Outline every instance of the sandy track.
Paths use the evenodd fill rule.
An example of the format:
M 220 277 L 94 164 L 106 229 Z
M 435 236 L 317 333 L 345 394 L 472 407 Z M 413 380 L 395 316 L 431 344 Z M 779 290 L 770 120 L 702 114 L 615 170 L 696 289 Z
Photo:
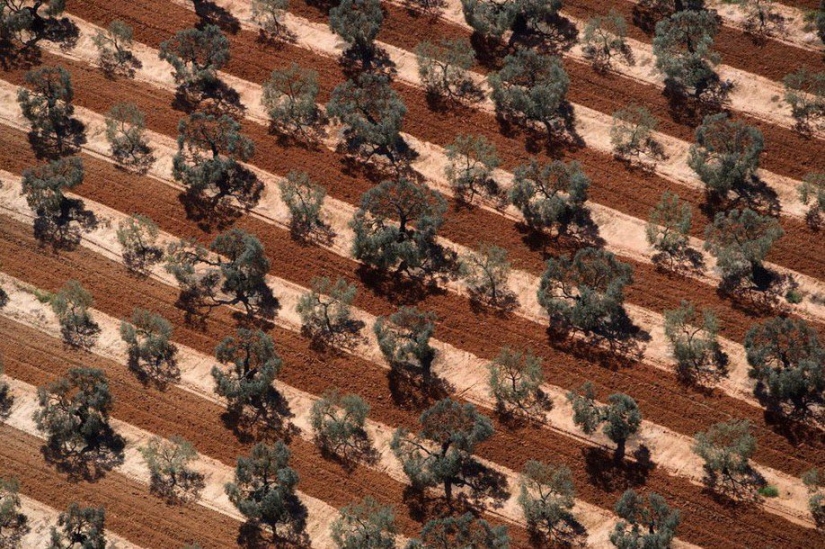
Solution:
M 676 192 L 696 205 L 703 203 L 702 194 L 651 174 L 626 171 L 621 165 L 587 148 L 563 156 L 581 161 L 594 182 L 592 200 L 610 205 L 635 217 L 645 219 L 664 189 Z M 407 132 L 443 146 L 450 142 L 455 134 L 456 120 L 460 118 L 462 128 L 485 135 L 496 144 L 503 159 L 505 168 L 511 169 L 526 157 L 520 139 L 514 142 L 489 129 L 496 125 L 489 115 L 470 110 L 458 113 L 434 113 L 429 111 L 420 92 L 398 83 L 398 89 L 410 110 L 407 120 Z M 248 31 L 242 31 L 233 37 L 233 59 L 227 68 L 228 73 L 253 82 L 260 82 L 266 79 L 270 68 L 280 63 L 296 61 L 307 56 L 308 52 L 287 46 L 278 51 L 262 50 Z M 782 220 L 788 234 L 776 247 L 770 259 L 815 277 L 824 269 L 812 255 L 799 253 L 801 243 L 808 241 L 809 230 L 800 221 Z M 113 7 L 91 6 L 81 2 L 76 13 L 95 22 L 105 21 L 115 16 L 130 20 L 140 17 L 151 17 L 148 6 L 117 6 L 117 12 L 108 12 Z M 310 55 L 312 66 L 321 73 L 322 101 L 340 76 L 328 81 L 329 75 L 340 74 L 340 67 L 332 60 Z M 172 12 L 164 20 L 180 20 L 182 27 L 194 14 L 174 5 L 162 2 L 153 7 L 156 11 Z M 155 48 L 165 36 L 158 27 L 153 26 L 146 29 L 152 33 L 135 37 Z M 701 236 L 702 220 L 707 218 L 697 205 L 694 213 L 694 236 Z M 807 162 L 822 157 L 812 153 L 807 155 Z
M 245 224 L 246 228 L 262 236 L 275 261 L 275 273 L 280 270 L 277 259 L 278 258 L 286 255 L 294 257 L 298 254 L 304 253 L 297 251 L 287 251 L 281 252 L 277 251 L 283 247 L 283 242 L 284 238 L 269 238 L 271 229 L 267 229 L 265 224 L 257 223 L 256 225 L 252 219 L 244 219 L 244 221 L 248 221 L 252 224 Z M 97 171 L 95 167 L 100 161 L 93 161 L 90 165 L 87 161 L 87 181 L 80 189 L 88 188 L 89 184 L 93 181 L 107 181 L 108 188 L 116 181 L 124 179 L 124 175 L 108 166 L 108 167 L 101 166 L 108 174 L 99 178 L 93 174 Z M 135 178 L 133 183 L 129 183 L 129 178 L 125 178 L 126 186 L 121 187 L 112 195 L 107 193 L 106 199 L 111 199 L 112 196 L 120 197 L 124 197 L 133 193 L 136 186 L 150 184 L 143 178 Z M 354 278 L 351 273 L 356 264 L 327 254 L 321 253 L 321 260 L 328 271 L 331 263 L 336 263 L 345 265 L 344 270 L 348 277 Z M 444 305 L 436 308 L 440 315 L 446 310 L 455 315 L 456 309 L 456 305 L 449 305 L 445 303 L 464 303 L 460 307 L 463 311 L 467 306 L 466 301 L 460 298 L 453 297 L 446 300 Z M 146 203 L 116 201 L 116 207 L 122 211 L 145 211 Z M 163 189 L 161 184 L 161 188 L 153 189 L 150 194 L 157 197 L 159 193 L 168 197 L 167 200 L 176 205 L 176 201 L 174 197 L 175 193 L 168 188 Z M 532 325 L 529 333 L 535 334 L 532 337 L 533 341 L 544 338 L 542 327 L 536 325 Z M 482 356 L 492 356 L 496 351 L 486 346 L 482 352 Z M 186 236 L 193 235 L 198 236 L 198 232 L 193 233 L 191 229 L 183 228 L 183 233 L 175 232 L 175 234 L 181 234 Z M 458 344 L 463 347 L 463 337 L 456 340 L 449 336 L 448 341 Z M 392 309 L 387 309 L 386 305 L 378 306 L 378 314 L 383 314 Z M 163 219 L 171 219 L 175 217 L 175 213 L 171 212 L 160 217 Z M 551 354 L 548 357 L 550 363 L 558 363 L 560 360 Z M 375 311 L 374 302 L 367 301 L 369 310 Z M 443 325 L 452 328 L 453 324 L 446 318 Z M 157 212 L 150 210 L 150 214 L 157 219 Z M 513 340 L 508 338 L 502 341 L 502 345 L 506 342 L 513 342 Z M 569 356 L 561 363 L 569 363 Z M 678 392 L 680 387 L 674 386 L 674 392 Z M 504 324 L 503 319 L 497 319 L 499 323 Z M 683 432 L 690 433 L 695 432 L 692 430 L 682 431 Z M 296 247 L 292 242 L 286 241 L 293 247 Z M 662 376 L 654 373 L 654 376 L 659 378 Z M 447 333 L 452 336 L 452 329 Z M 553 369 L 548 373 L 555 373 Z M 324 268 L 319 264 L 318 268 Z M 273 252 L 273 245 L 276 250 Z M 752 414 L 754 410 L 750 408 Z M 354 279 L 358 282 L 364 282 Z M 565 384 L 562 386 L 571 386 Z M 109 191 L 114 190 L 109 188 Z M 299 276 L 299 279 L 304 277 Z M 138 196 L 136 199 L 140 200 Z
M 511 433 L 504 431 L 499 431 L 493 441 L 485 444 L 481 451 L 481 456 L 517 470 L 524 459 L 539 457 L 545 459 L 549 456 L 559 456 L 563 462 L 570 463 L 576 470 L 578 475 L 585 474 L 582 478 L 587 479 L 587 464 L 580 463 L 581 457 L 580 450 L 577 445 L 571 445 L 569 440 L 562 442 L 552 435 L 543 430 L 533 433 L 529 429 L 519 433 L 517 438 Z M 300 376 L 304 376 L 302 381 L 306 383 L 325 386 L 330 383 L 342 386 L 346 389 L 355 390 L 365 396 L 382 420 L 387 421 L 383 413 L 389 403 L 386 399 L 386 389 L 380 389 L 386 386 L 386 378 L 384 372 L 377 372 L 378 377 L 370 380 L 370 375 L 374 376 L 374 369 L 365 364 L 357 365 L 353 358 L 338 367 L 346 365 L 341 372 L 342 376 L 338 376 L 337 368 L 332 368 L 327 364 L 321 364 L 321 372 L 314 374 L 307 369 L 301 368 Z M 697 498 L 701 498 L 696 494 L 689 496 L 680 494 L 684 488 L 680 486 L 680 482 L 669 481 L 662 483 L 658 474 L 654 471 L 646 481 L 648 486 L 664 494 L 669 498 L 673 498 L 690 510 L 690 515 L 697 520 L 707 520 L 700 517 L 716 516 L 716 520 L 725 515 L 724 506 L 712 511 L 697 503 Z M 615 492 L 612 496 L 603 491 L 621 490 L 622 485 L 627 486 L 628 478 L 624 480 L 613 479 L 609 488 L 586 485 L 581 486 L 585 482 L 581 479 L 579 489 L 584 499 L 605 507 L 612 506 L 612 499 L 616 497 Z M 93 287 L 89 288 L 100 298 L 108 301 L 115 300 L 115 307 L 125 308 L 129 302 L 134 303 L 134 298 L 129 298 L 122 293 L 126 290 L 121 283 L 119 287 L 108 284 L 106 289 Z M 87 265 L 93 258 L 84 257 L 83 265 L 77 264 L 74 260 L 86 255 L 81 249 L 70 256 L 63 256 L 63 264 L 68 260 L 72 264 L 71 268 L 72 276 L 76 276 L 82 280 L 84 284 L 101 284 L 100 275 L 89 278 L 85 272 Z M 716 535 L 708 539 L 709 532 L 703 527 L 696 531 L 694 526 L 689 526 L 685 524 L 685 530 L 701 537 L 693 540 L 690 533 L 683 534 L 691 541 L 704 544 L 710 539 L 715 539 Z M 390 405 L 386 413 L 391 417 L 395 416 L 400 421 L 390 421 L 394 424 L 404 424 L 409 425 L 413 419 L 395 406 Z M 282 353 L 287 364 L 293 364 L 288 347 L 284 341 L 289 339 L 289 335 L 277 333 L 276 340 L 280 342 L 279 348 L 287 347 Z M 774 519 L 763 513 L 757 513 L 760 518 L 754 517 L 755 522 L 748 528 L 756 528 L 757 523 L 761 524 L 760 528 L 765 528 L 771 521 L 780 519 Z M 150 308 L 158 310 L 163 314 L 172 313 L 166 317 L 178 320 L 173 316 L 181 314 L 174 310 L 166 311 L 170 306 L 154 302 Z M 286 368 L 284 380 L 292 385 L 296 385 L 295 381 L 289 378 L 297 372 L 291 368 Z M 586 459 L 590 467 L 599 462 L 599 457 L 591 454 Z M 736 520 L 730 520 L 731 524 L 746 524 L 751 521 L 739 515 Z M 92 272 L 101 273 L 107 273 L 107 280 L 116 274 L 109 274 L 111 267 L 107 270 L 92 267 Z M 20 257 L 14 262 L 23 261 L 27 264 L 32 264 L 22 256 L 23 249 L 11 258 Z M 516 457 L 507 450 L 515 447 L 521 447 L 522 451 Z M 778 530 L 783 538 L 789 530 L 786 522 L 784 526 Z M 717 539 L 710 544 L 713 546 L 728 546 Z M 137 281 L 129 286 L 128 291 L 136 291 L 138 285 Z M 145 306 L 150 305 L 146 300 L 146 296 L 141 294 L 140 302 Z M 8 270 L 10 262 L 3 253 L 4 266 Z M 33 273 L 26 273 L 25 279 L 34 281 Z M 343 376 L 343 383 L 336 383 L 334 378 Z M 346 370 L 358 372 L 355 376 L 346 374 Z M 167 303 L 174 300 L 174 294 L 166 298 Z M 64 267 L 58 267 L 58 271 L 53 276 L 60 276 L 59 272 Z M 359 377 L 354 387 L 352 377 Z M 598 501 L 592 502 L 588 496 L 594 496 Z M 377 399 L 373 388 L 379 389 Z M 314 393 L 323 392 L 321 390 L 309 390 Z M 718 505 L 710 502 L 711 508 Z M 103 303 L 99 303 L 100 307 L 105 308 Z M 179 333 L 184 330 L 179 327 Z M 197 446 L 202 447 L 200 441 Z M 363 477 L 363 472 L 358 475 Z M 792 526 L 789 531 L 794 531 Z M 151 430 L 157 432 L 156 428 Z M 744 535 L 745 531 L 739 534 Z M 595 494 L 590 493 L 595 490 Z
M 180 547 L 189 543 L 198 542 L 205 548 L 224 548 L 236 545 L 238 522 L 220 514 L 196 505 L 167 505 L 148 493 L 145 486 L 118 473 L 110 473 L 93 483 L 73 482 L 57 472 L 40 458 L 42 440 L 4 424 L 0 424 L 0 435 L 4 443 L 0 446 L 0 475 L 17 477 L 21 483 L 21 493 L 40 502 L 45 502 L 58 509 L 65 509 L 71 502 L 106 507 L 106 526 L 128 540 L 143 547 Z

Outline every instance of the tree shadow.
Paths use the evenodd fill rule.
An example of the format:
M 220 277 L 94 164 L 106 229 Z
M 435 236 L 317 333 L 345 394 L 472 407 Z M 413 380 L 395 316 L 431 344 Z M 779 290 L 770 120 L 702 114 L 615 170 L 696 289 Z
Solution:
M 150 492 L 166 501 L 169 504 L 183 504 L 196 501 L 198 500 L 202 491 L 205 487 L 205 475 L 199 472 L 186 469 L 188 470 L 178 473 L 176 479 L 166 478 L 162 475 L 156 474 L 150 474 Z
M 149 276 L 151 267 L 161 261 L 164 256 L 164 252 L 162 248 L 155 246 L 146 246 L 139 252 L 128 250 L 124 250 L 122 257 L 124 264 L 129 272 L 144 277 Z
M 0 420 L 6 420 L 10 414 L 11 409 L 14 403 L 14 397 L 11 393 L 9 385 L 4 382 L 0 382 Z
M 348 443 L 337 448 L 332 447 L 329 441 L 324 437 L 320 437 L 316 435 L 316 441 L 320 450 L 322 457 L 339 465 L 348 473 L 354 472 L 360 464 L 365 464 L 369 466 L 377 464 L 381 454 L 374 448 L 373 444 L 368 435 L 365 431 L 360 430 L 356 433 L 354 441 L 348 441 Z
M 308 511 L 306 507 L 296 495 L 289 495 L 285 504 L 289 511 L 290 521 L 288 525 L 267 525 L 255 520 L 247 520 L 240 525 L 237 540 L 238 545 L 244 549 L 270 549 L 274 548 L 295 549 L 309 549 L 311 545 L 309 536 L 306 530 Z
M 229 200 L 217 200 L 213 197 L 208 196 L 204 193 L 196 191 L 190 188 L 178 195 L 178 199 L 182 205 L 188 219 L 195 222 L 201 230 L 207 233 L 224 230 L 232 225 L 243 215 L 242 211 L 232 205 Z
M 106 77 L 111 80 L 115 80 L 118 77 L 124 77 L 130 79 L 134 78 L 135 72 L 143 67 L 142 62 L 129 51 L 113 52 L 109 55 L 101 55 L 100 62 L 101 69 Z
M 511 39 L 511 45 L 536 49 L 542 53 L 552 55 L 560 55 L 569 50 L 577 43 L 579 33 L 575 23 L 563 16 L 556 14 L 543 21 L 538 29 L 526 28 L 522 22 L 520 27 L 518 21 Z
M 66 474 L 69 480 L 75 482 L 79 481 L 94 482 L 116 467 L 123 464 L 125 443 L 124 439 L 107 426 L 105 433 L 91 445 L 78 450 L 63 447 L 56 443 L 46 443 L 41 448 L 41 452 L 46 462 L 52 465 L 60 472 Z
M 247 107 L 242 103 L 239 92 L 221 80 L 216 78 L 194 83 L 190 85 L 181 84 L 177 88 L 172 105 L 173 109 L 188 113 L 199 111 L 218 117 L 222 115 L 227 115 L 240 122 L 244 117 Z
M 706 116 L 724 111 L 729 101 L 729 95 L 734 85 L 729 81 L 722 82 L 714 73 L 714 78 L 697 89 L 693 95 L 689 94 L 676 83 L 669 79 L 666 80 L 663 95 L 667 99 L 670 116 L 676 122 L 694 127 L 698 127 Z
M 598 487 L 605 492 L 618 493 L 630 488 L 637 488 L 646 484 L 648 476 L 657 466 L 651 462 L 648 449 L 642 445 L 632 454 L 636 461 L 625 459 L 620 461 L 616 460 L 613 453 L 601 448 L 590 447 L 582 449 L 585 465 L 585 470 L 588 476 L 588 482 Z
M 41 18 L 43 17 L 36 18 L 32 30 L 35 36 L 33 40 L 28 42 L 32 45 L 41 40 L 46 40 L 58 44 L 61 50 L 66 51 L 73 49 L 77 44 L 80 34 L 80 29 L 72 20 L 67 17 L 59 18 L 51 17 Z
M 391 273 L 364 265 L 360 265 L 356 270 L 356 274 L 364 285 L 371 289 L 374 294 L 387 300 L 395 306 L 409 306 L 417 304 L 431 296 L 446 295 L 446 290 L 433 281 L 428 279 L 395 276 Z
M 486 507 L 494 509 L 501 508 L 511 495 L 508 486 L 507 477 L 502 473 L 484 465 L 474 459 L 468 459 L 462 466 L 460 474 L 463 480 L 459 485 L 470 489 L 469 493 L 462 491 L 457 495 L 456 499 L 463 502 L 472 507 L 482 509 Z
M 420 369 L 401 365 L 394 365 L 388 373 L 388 383 L 392 399 L 394 404 L 405 409 L 423 410 L 431 406 L 436 402 L 448 397 L 451 393 L 453 387 L 441 378 L 432 375 L 426 380 L 422 375 Z
M 23 70 L 27 70 L 39 65 L 42 63 L 42 52 L 39 47 L 16 43 L 14 40 L 0 39 L 0 68 L 5 71 Z
M 476 62 L 487 70 L 494 71 L 501 69 L 503 65 L 503 59 L 508 55 L 515 52 L 515 48 L 507 44 L 498 38 L 486 36 L 477 32 L 473 32 L 470 37 L 470 42 L 476 54 Z
M 46 135 L 34 128 L 28 132 L 27 136 L 30 146 L 38 159 L 56 160 L 62 157 L 78 153 L 81 146 L 87 142 L 85 133 L 87 128 L 82 122 L 74 118 L 70 118 L 67 123 L 67 127 L 56 136 Z
M 306 327 L 302 327 L 301 334 L 311 339 L 310 348 L 315 351 L 323 353 L 329 353 L 339 355 L 345 351 L 351 351 L 358 345 L 366 342 L 366 338 L 361 335 L 361 331 L 365 328 L 366 324 L 360 320 L 351 319 L 335 327 L 331 332 L 325 331 L 320 331 L 314 332 Z
M 33 224 L 34 236 L 42 246 L 49 245 L 54 252 L 75 250 L 79 245 L 84 231 L 93 230 L 98 224 L 97 218 L 91 210 L 86 210 L 84 202 L 79 199 L 63 199 L 59 213 L 53 214 L 46 212 L 38 212 Z
M 757 504 L 761 499 L 759 489 L 767 485 L 766 480 L 759 472 L 752 468 L 741 475 L 724 475 L 705 467 L 705 474 L 703 480 L 705 487 L 703 491 L 718 503 L 731 509 L 740 509 L 745 506 Z
M 565 512 L 551 533 L 546 532 L 536 524 L 532 524 L 528 522 L 527 527 L 528 536 L 530 541 L 534 547 L 541 548 L 583 549 L 587 547 L 587 529 L 582 523 L 578 521 L 573 513 Z
M 341 55 L 339 62 L 342 68 L 345 77 L 351 80 L 356 80 L 358 76 L 364 73 L 369 73 L 386 76 L 391 81 L 397 74 L 397 70 L 396 66 L 385 49 L 378 46 L 373 46 L 373 48 L 367 51 L 360 51 L 353 46 L 344 51 Z
M 289 406 L 288 400 L 278 391 L 272 386 L 261 402 L 250 405 L 228 406 L 225 412 L 220 416 L 225 427 L 231 430 L 236 439 L 244 443 L 249 443 L 262 440 L 283 440 L 286 444 L 299 432 L 298 428 L 289 421 L 294 415 Z
M 154 363 L 149 363 L 141 359 L 135 350 L 130 349 L 127 361 L 127 367 L 137 378 L 140 383 L 146 387 L 152 386 L 159 390 L 163 391 L 167 389 L 170 383 L 175 383 L 180 381 L 181 375 L 176 356 L 177 349 L 173 345 L 169 352 L 164 356 L 159 359 L 155 359 Z
M 196 14 L 200 20 L 197 26 L 201 30 L 208 25 L 213 25 L 218 26 L 223 31 L 233 35 L 238 33 L 241 28 L 240 22 L 231 12 L 209 0 L 193 0 L 194 8 Z
M 785 300 L 785 296 L 799 285 L 791 275 L 780 273 L 760 265 L 754 269 L 751 283 L 747 284 L 739 277 L 723 278 L 717 290 L 717 294 L 723 299 L 728 299 L 734 308 L 754 317 L 764 317 L 790 313 L 790 309 Z

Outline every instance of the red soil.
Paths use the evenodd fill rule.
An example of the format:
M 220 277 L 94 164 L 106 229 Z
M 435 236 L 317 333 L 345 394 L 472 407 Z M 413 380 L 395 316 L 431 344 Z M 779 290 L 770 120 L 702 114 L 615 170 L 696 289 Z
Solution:
M 74 482 L 59 474 L 40 457 L 42 440 L 0 423 L 0 478 L 16 477 L 21 482 L 21 493 L 62 511 L 73 502 L 88 506 L 106 507 L 106 528 L 144 548 L 178 547 L 197 542 L 205 549 L 216 549 L 236 546 L 239 523 L 233 519 L 194 504 L 170 505 L 149 494 L 147 487 L 116 473 L 109 473 L 94 483 Z
M 564 462 L 573 469 L 580 498 L 609 509 L 623 490 L 631 486 L 645 486 L 665 496 L 672 505 L 684 510 L 685 517 L 679 533 L 683 539 L 708 547 L 747 547 L 761 540 L 782 547 L 808 547 L 812 533 L 755 507 L 743 506 L 731 507 L 708 497 L 697 487 L 653 469 L 646 477 L 636 468 L 615 469 L 609 459 L 569 438 L 539 428 L 526 428 L 514 431 L 499 425 L 495 436 L 479 448 L 479 456 L 518 470 L 528 458 Z M 204 332 L 197 332 L 183 322 L 182 313 L 172 306 L 176 296 L 173 290 L 149 280 L 134 279 L 126 276 L 121 267 L 84 249 L 57 256 L 39 249 L 29 235 L 29 228 L 4 218 L 0 230 L 0 258 L 6 272 L 53 292 L 68 277 L 76 278 L 97 297 L 96 307 L 113 316 L 125 317 L 135 305 L 159 312 L 176 326 L 175 339 L 208 354 L 222 336 L 230 332 L 235 322 L 227 310 L 220 309 L 208 318 Z M 317 395 L 333 386 L 360 394 L 371 406 L 373 418 L 392 425 L 414 427 L 417 411 L 392 403 L 385 370 L 354 357 L 319 354 L 309 348 L 306 341 L 294 334 L 276 328 L 271 330 L 285 365 L 281 378 L 289 384 Z M 334 465 L 337 475 L 315 485 L 315 469 L 325 469 L 330 465 L 316 458 L 307 470 L 300 463 L 301 443 L 295 437 L 292 442 L 296 466 L 302 477 L 301 489 L 312 495 L 328 500 L 327 492 L 344 485 L 351 500 L 365 491 L 375 490 L 383 501 L 402 502 L 398 492 L 392 498 L 384 489 L 394 483 L 383 477 L 375 478 L 371 472 L 360 468 L 347 477 Z M 220 446 L 228 445 L 230 463 L 237 451 L 230 437 L 209 436 L 202 442 L 199 428 L 185 431 L 200 450 L 212 456 L 210 438 Z M 174 423 L 171 429 L 152 422 L 152 428 L 162 429 L 163 434 L 179 432 L 182 410 L 194 410 L 192 418 L 200 417 L 199 408 L 189 396 L 181 394 L 186 400 L 177 413 L 165 419 Z M 122 392 L 123 404 L 133 403 L 136 410 L 157 393 L 152 391 L 132 397 Z M 221 430 L 214 412 L 207 415 L 203 428 L 210 434 Z M 113 378 L 126 383 L 127 372 L 121 368 L 109 372 Z M 31 376 L 10 364 L 10 376 Z M 154 406 L 148 406 L 152 413 L 145 421 L 157 421 Z M 138 422 L 143 420 L 129 415 L 121 419 Z M 215 446 L 214 452 L 227 452 Z M 29 339 L 24 331 L 20 339 Z

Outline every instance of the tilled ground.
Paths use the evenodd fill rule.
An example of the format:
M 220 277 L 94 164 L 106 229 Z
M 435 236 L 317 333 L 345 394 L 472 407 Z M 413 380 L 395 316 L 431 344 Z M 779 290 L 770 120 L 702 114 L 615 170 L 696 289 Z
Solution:
M 642 170 L 628 170 L 625 165 L 604 154 L 586 148 L 573 150 L 534 151 L 525 149 L 525 136 L 519 134 L 507 137 L 500 133 L 498 124 L 492 115 L 471 109 L 439 112 L 431 110 L 421 90 L 396 82 L 395 87 L 408 107 L 404 130 L 421 139 L 442 145 L 450 144 L 458 133 L 472 133 L 482 135 L 495 144 L 505 168 L 511 169 L 535 154 L 541 158 L 557 157 L 567 160 L 579 160 L 592 181 L 591 199 L 638 218 L 645 220 L 665 189 L 676 193 L 693 205 L 694 220 L 692 234 L 701 238 L 706 223 L 713 217 L 703 207 L 705 195 Z M 263 83 L 273 68 L 295 62 L 318 71 L 321 91 L 319 101 L 326 101 L 333 87 L 344 79 L 337 61 L 288 45 L 275 49 L 262 46 L 253 32 L 241 31 L 230 37 L 232 58 L 225 70 L 250 82 Z M 195 13 L 162 0 L 149 0 L 139 3 L 95 4 L 81 0 L 72 9 L 73 13 L 98 24 L 105 24 L 116 17 L 135 25 L 135 38 L 155 48 L 180 28 L 198 23 Z M 811 232 L 801 221 L 784 218 L 780 221 L 787 234 L 774 247 L 768 259 L 813 277 L 821 276 L 825 271 L 825 239 L 811 238 Z M 821 141 L 792 139 L 790 131 L 779 135 L 765 134 L 766 143 L 778 145 L 789 142 L 792 146 L 781 153 L 769 151 L 765 158 L 782 158 L 797 166 L 811 166 L 801 171 L 825 170 L 825 158 Z M 605 96 L 617 101 L 647 103 L 660 92 L 649 86 L 646 91 L 634 89 L 629 79 L 619 79 L 619 85 L 624 91 L 606 89 L 588 105 L 607 114 L 617 107 L 597 105 Z M 363 190 L 341 178 L 342 191 L 336 191 L 333 179 L 325 183 L 330 193 L 342 192 L 342 198 L 356 204 Z M 265 167 L 275 153 L 276 144 L 255 139 L 259 154 L 256 162 Z M 413 23 L 426 27 L 430 22 L 408 17 L 408 36 L 415 36 Z M 451 36 L 465 31 L 445 23 L 444 32 Z M 246 127 L 246 131 L 254 138 L 263 129 Z M 578 75 L 571 74 L 571 90 L 576 88 Z M 591 93 L 598 93 L 602 86 L 586 86 Z M 317 11 L 316 19 L 325 20 Z M 802 177 L 798 169 L 795 176 Z M 774 128 L 766 125 L 763 130 Z
M 480 456 L 518 471 L 527 459 L 540 459 L 567 464 L 573 470 L 579 498 L 609 509 L 625 488 L 633 486 L 657 491 L 685 513 L 679 537 L 706 547 L 747 547 L 766 540 L 780 547 L 808 547 L 812 531 L 790 523 L 755 506 L 725 504 L 703 493 L 703 489 L 654 469 L 646 473 L 633 466 L 614 467 L 611 458 L 564 436 L 539 428 L 508 429 L 498 424 L 495 436 L 477 449 Z M 200 333 L 183 323 L 182 312 L 174 307 L 175 291 L 156 282 L 131 278 L 117 265 L 83 249 L 58 256 L 38 249 L 27 228 L 3 217 L 0 227 L 0 259 L 6 272 L 48 290 L 56 290 L 69 276 L 77 279 L 97 297 L 96 307 L 114 317 L 126 317 L 136 305 L 161 313 L 176 326 L 175 340 L 209 354 L 221 337 L 232 332 L 236 320 L 229 311 L 215 310 Z M 285 383 L 316 395 L 332 387 L 360 394 L 371 405 L 371 417 L 387 424 L 414 428 L 418 412 L 412 402 L 395 402 L 386 371 L 357 357 L 320 354 L 309 348 L 307 341 L 296 334 L 274 327 L 271 332 L 285 365 L 280 377 Z M 405 500 L 402 487 L 382 475 L 361 467 L 347 476 L 339 466 L 323 461 L 308 444 L 294 437 L 292 443 L 296 468 L 306 482 L 301 482 L 301 489 L 336 506 L 371 492 L 381 499 L 399 504 L 406 501 L 411 518 L 416 516 L 416 502 Z M 146 406 L 147 399 L 159 394 L 153 391 L 142 393 L 143 388 L 121 396 L 120 418 L 152 431 L 165 422 L 160 434 L 179 433 L 182 417 L 198 418 L 205 409 L 196 397 L 180 393 L 179 411 L 168 417 L 156 412 L 154 404 Z M 220 412 L 214 407 L 201 425 L 184 433 L 206 454 L 233 462 L 239 448 L 221 425 Z M 138 386 L 123 367 L 106 366 L 117 387 L 130 383 L 136 390 Z M 17 360 L 9 360 L 9 374 L 31 383 L 44 379 L 19 368 Z M 137 410 L 146 409 L 143 419 L 131 415 L 129 403 Z M 333 494 L 342 489 L 343 503 Z M 192 406 L 193 416 L 180 416 Z M 201 432 L 216 433 L 200 440 Z M 15 356 L 12 348 L 4 350 Z M 22 331 L 24 340 L 31 337 Z
M 63 511 L 73 502 L 89 506 L 106 507 L 106 526 L 128 540 L 145 548 L 176 548 L 197 542 L 205 549 L 215 549 L 237 546 L 239 522 L 195 504 L 171 505 L 149 494 L 147 487 L 117 473 L 110 473 L 92 483 L 70 481 L 41 458 L 42 440 L 0 423 L 0 475 L 4 478 L 16 477 L 21 482 L 21 493 Z
M 289 239 L 286 232 L 246 215 L 235 225 L 259 236 L 272 262 L 272 274 L 308 286 L 313 276 L 344 277 L 360 288 L 354 305 L 376 315 L 390 314 L 398 305 L 415 303 L 422 308 L 436 312 L 439 318 L 436 337 L 457 347 L 491 360 L 505 344 L 518 348 L 533 348 L 543 359 L 548 382 L 564 387 L 574 388 L 589 380 L 594 382 L 604 395 L 623 390 L 634 397 L 650 420 L 690 436 L 716 422 L 734 418 L 749 418 L 759 427 L 760 450 L 757 458 L 761 463 L 797 475 L 815 464 L 825 464 L 825 440 L 821 433 L 813 434 L 802 442 L 795 443 L 789 433 L 766 423 L 762 410 L 718 392 L 691 391 L 679 384 L 671 374 L 641 363 L 626 363 L 606 355 L 599 361 L 589 346 L 576 347 L 549 337 L 543 326 L 515 316 L 502 316 L 477 309 L 466 299 L 448 292 L 429 290 L 368 275 L 363 276 L 355 262 L 318 248 L 306 248 Z M 202 232 L 187 218 L 175 190 L 156 181 L 127 174 L 104 162 L 84 155 L 86 173 L 83 185 L 77 188 L 82 195 L 121 211 L 148 215 L 165 230 L 180 237 L 194 237 L 207 244 L 213 237 Z M 8 140 L 16 134 L 7 131 L 0 138 L 4 150 L 21 150 L 23 137 L 17 133 L 17 142 Z M 17 158 L 7 158 L 10 164 L 27 164 L 24 155 L 20 153 Z M 664 285 L 650 293 L 670 291 L 673 286 Z

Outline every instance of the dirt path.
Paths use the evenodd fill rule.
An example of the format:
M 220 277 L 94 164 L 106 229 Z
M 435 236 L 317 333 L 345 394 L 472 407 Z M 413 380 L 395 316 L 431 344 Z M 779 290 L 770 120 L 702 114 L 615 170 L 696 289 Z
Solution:
M 0 423 L 0 435 L 4 443 L 0 446 L 0 476 L 19 478 L 21 485 L 21 494 L 59 509 L 65 509 L 72 502 L 105 507 L 107 527 L 129 541 L 143 547 L 179 547 L 196 542 L 206 549 L 236 546 L 238 522 L 193 504 L 179 505 L 168 505 L 148 493 L 145 486 L 118 473 L 110 473 L 92 484 L 68 480 L 39 458 L 42 440 Z
M 451 384 L 456 392 L 475 403 L 490 409 L 495 407 L 488 393 L 486 381 L 486 361 L 434 339 L 433 344 L 440 354 L 433 367 L 435 372 Z M 703 475 L 701 462 L 691 453 L 692 438 L 672 432 L 657 425 L 646 422 L 641 431 L 638 441 L 649 449 L 654 461 L 673 474 L 684 476 L 699 486 Z M 771 470 L 764 470 L 763 473 L 768 482 L 779 487 L 783 498 L 768 503 L 769 509 L 796 520 L 805 520 L 807 513 L 807 493 L 798 480 Z M 300 333 L 300 319 L 294 309 L 299 297 L 305 290 L 278 279 L 271 278 L 270 285 L 281 302 L 281 311 L 276 324 Z M 119 254 L 113 253 L 117 248 L 113 230 L 123 215 L 88 202 L 87 207 L 94 211 L 98 218 L 108 220 L 103 226 L 85 237 L 98 245 L 98 250 L 118 262 Z M 572 422 L 572 411 L 565 401 L 565 388 L 547 385 L 544 390 L 558 405 L 548 414 L 547 419 L 552 428 L 572 437 L 582 437 Z M 366 340 L 349 351 L 379 364 L 384 363 L 373 336 L 369 334 Z M 17 194 L 15 181 L 6 180 L 4 205 L 21 213 L 27 208 L 21 199 L 15 200 L 7 194 Z M 287 399 L 292 403 L 292 409 L 304 409 L 304 420 L 300 423 L 308 433 L 306 416 L 311 399 L 310 395 L 293 395 Z M 379 426 L 374 428 L 376 443 L 384 433 L 384 442 L 377 447 L 387 450 L 389 429 Z M 158 267 L 154 273 L 154 277 L 174 287 L 174 279 Z M 374 317 L 362 311 L 353 311 L 354 316 L 370 327 L 374 322 Z M 587 437 L 590 442 L 602 447 L 610 447 L 606 437 Z M 208 375 L 209 367 L 188 377 L 194 382 Z M 117 342 L 117 326 L 108 330 L 114 335 L 104 340 Z M 208 394 L 211 388 L 200 386 L 201 391 Z M 172 240 L 171 236 L 163 235 L 161 241 Z M 126 357 L 125 349 L 120 349 L 121 359 Z M 285 395 L 291 395 L 292 388 L 285 388 Z M 395 477 L 404 479 L 399 469 Z M 535 287 L 536 281 L 529 281 L 528 286 Z M 204 359 L 196 362 L 204 364 Z

